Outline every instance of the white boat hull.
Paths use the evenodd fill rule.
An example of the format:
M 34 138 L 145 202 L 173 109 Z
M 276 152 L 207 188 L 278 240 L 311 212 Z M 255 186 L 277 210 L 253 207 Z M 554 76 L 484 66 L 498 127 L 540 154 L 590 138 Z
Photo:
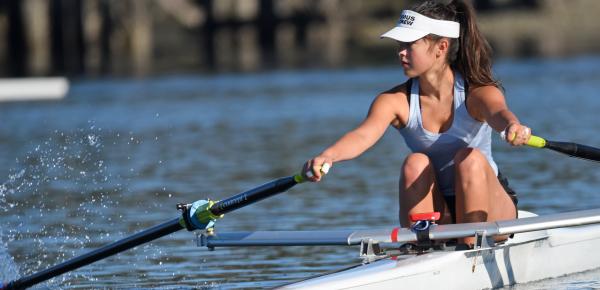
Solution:
M 306 280 L 281 287 L 280 289 L 475 289 L 497 288 L 518 283 L 524 283 L 594 269 L 600 267 L 600 224 L 577 227 L 554 229 L 517 234 L 505 244 L 486 249 L 458 251 L 439 251 L 418 255 L 401 256 L 398 260 L 387 258 L 339 272 Z M 472 272 L 474 262 L 476 266 Z

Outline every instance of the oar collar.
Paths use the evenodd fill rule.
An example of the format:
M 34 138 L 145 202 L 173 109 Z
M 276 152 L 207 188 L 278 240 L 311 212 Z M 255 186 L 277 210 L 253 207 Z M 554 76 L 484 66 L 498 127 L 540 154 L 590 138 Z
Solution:
M 223 217 L 225 215 L 215 215 L 210 211 L 211 207 L 217 202 L 210 200 L 199 200 L 191 204 L 178 204 L 177 208 L 182 211 L 182 217 L 179 223 L 189 231 L 200 230 L 205 230 L 213 227 L 216 220 Z

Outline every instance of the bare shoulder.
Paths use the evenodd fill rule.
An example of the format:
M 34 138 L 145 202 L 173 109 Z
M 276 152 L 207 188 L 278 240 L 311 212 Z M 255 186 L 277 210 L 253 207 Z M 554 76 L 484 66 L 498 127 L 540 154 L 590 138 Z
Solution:
M 400 128 L 405 126 L 408 117 L 409 105 L 407 93 L 407 82 L 405 82 L 381 93 L 374 100 L 370 110 L 369 114 L 375 114 L 382 113 L 386 115 L 393 115 L 393 120 L 390 125 Z
M 504 98 L 504 94 L 502 92 L 498 87 L 494 86 L 479 86 L 481 87 L 476 87 L 469 90 L 469 97 L 473 97 L 473 98 L 481 100 L 499 98 Z

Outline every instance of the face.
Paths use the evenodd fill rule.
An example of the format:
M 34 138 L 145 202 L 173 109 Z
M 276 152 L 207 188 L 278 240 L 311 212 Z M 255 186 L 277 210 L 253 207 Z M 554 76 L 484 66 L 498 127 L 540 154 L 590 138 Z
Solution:
M 439 56 L 440 54 L 438 44 L 425 37 L 412 42 L 398 42 L 399 46 L 399 50 L 398 54 L 405 74 L 408 78 L 416 77 L 424 73 L 434 66 L 439 60 Z

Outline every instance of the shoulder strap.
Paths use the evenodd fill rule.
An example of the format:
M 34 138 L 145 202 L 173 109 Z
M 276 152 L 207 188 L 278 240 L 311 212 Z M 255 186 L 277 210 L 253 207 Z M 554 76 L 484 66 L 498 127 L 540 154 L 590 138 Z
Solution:
M 411 77 L 406 83 L 406 87 L 407 101 L 410 106 L 411 95 L 412 85 L 413 80 Z

